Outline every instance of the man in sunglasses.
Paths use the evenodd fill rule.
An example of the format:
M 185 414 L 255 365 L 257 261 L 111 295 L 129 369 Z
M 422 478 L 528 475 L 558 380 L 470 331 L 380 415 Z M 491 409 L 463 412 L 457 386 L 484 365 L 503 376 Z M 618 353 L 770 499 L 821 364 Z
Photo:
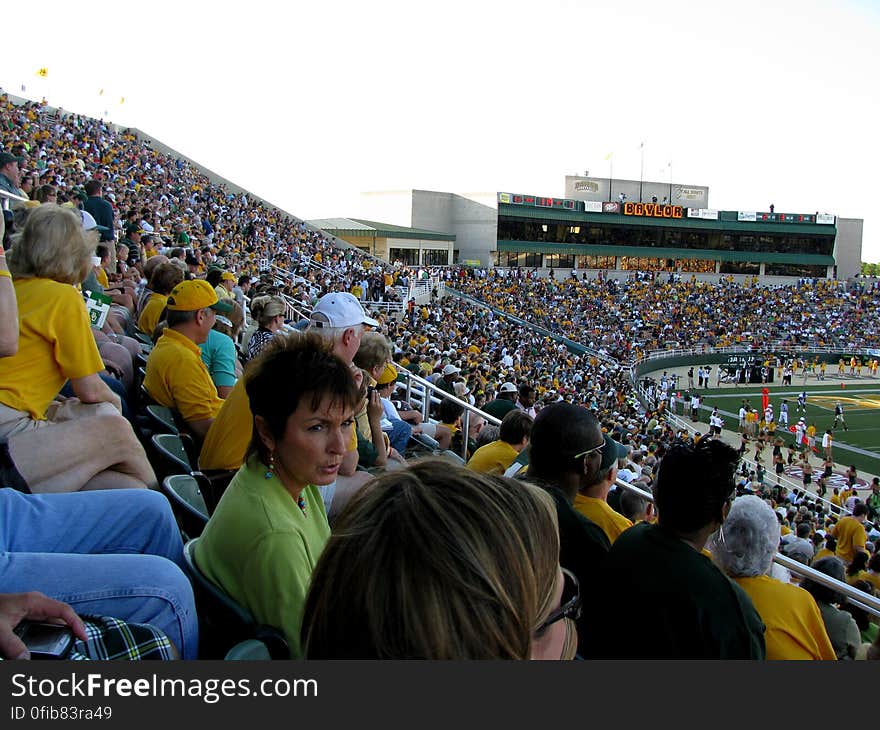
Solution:
M 739 457 L 734 449 L 717 439 L 703 439 L 695 446 L 682 444 L 673 446 L 660 462 L 654 493 L 658 516 L 658 524 L 640 523 L 621 534 L 609 552 L 598 580 L 593 585 L 582 622 L 589 626 L 588 635 L 580 640 L 586 657 L 592 658 L 643 659 L 761 659 L 765 658 L 764 625 L 748 595 L 724 574 L 704 551 L 707 540 L 722 525 L 734 495 L 734 474 Z
M 627 457 L 628 453 L 624 445 L 605 434 L 601 445 L 585 450 L 574 458 L 593 459 L 593 465 L 598 459 L 598 470 L 584 471 L 584 479 L 572 503 L 577 511 L 601 527 L 612 544 L 622 532 L 632 526 L 632 522 L 623 515 L 615 511 L 608 503 L 608 496 L 617 479 L 619 460 Z
M 575 575 L 583 593 L 590 596 L 604 560 L 610 548 L 610 543 L 606 534 L 597 524 L 574 509 L 573 503 L 580 488 L 597 474 L 601 461 L 600 453 L 605 443 L 598 421 L 588 409 L 564 402 L 557 402 L 542 408 L 538 413 L 532 426 L 527 479 L 547 490 L 556 504 L 560 538 L 560 565 Z M 578 619 L 579 653 L 582 653 L 581 634 L 586 635 L 586 624 Z

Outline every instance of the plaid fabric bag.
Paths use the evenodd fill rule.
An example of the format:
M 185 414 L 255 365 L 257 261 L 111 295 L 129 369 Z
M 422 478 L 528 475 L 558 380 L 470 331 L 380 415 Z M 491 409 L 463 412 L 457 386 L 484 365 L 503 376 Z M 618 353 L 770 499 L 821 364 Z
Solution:
M 169 660 L 175 658 L 171 642 L 163 632 L 151 625 L 130 623 L 112 617 L 96 616 L 82 616 L 88 638 L 86 642 L 76 639 L 70 653 L 65 659 L 72 660 Z

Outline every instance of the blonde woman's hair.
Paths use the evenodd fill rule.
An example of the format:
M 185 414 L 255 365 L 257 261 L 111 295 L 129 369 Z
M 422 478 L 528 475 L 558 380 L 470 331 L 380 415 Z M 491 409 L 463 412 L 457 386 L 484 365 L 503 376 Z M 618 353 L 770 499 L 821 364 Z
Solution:
M 354 363 L 358 366 L 366 370 L 370 370 L 389 361 L 392 355 L 391 344 L 387 337 L 380 332 L 370 331 L 363 334 L 358 350 L 353 359 Z
M 424 459 L 406 469 L 389 472 L 369 483 L 351 499 L 335 522 L 333 532 L 314 571 L 304 611 L 302 638 L 306 658 L 485 659 L 529 659 L 534 631 L 549 614 L 559 569 L 559 541 L 555 506 L 543 489 L 502 477 L 479 474 L 441 459 Z
M 17 278 L 45 278 L 68 284 L 76 284 L 82 282 L 91 267 L 91 257 L 98 242 L 92 231 L 87 232 L 83 229 L 81 215 L 72 209 L 46 203 L 31 211 L 21 233 L 14 236 L 11 250 L 8 255 L 9 270 Z
M 284 300 L 281 297 L 272 295 L 263 295 L 253 299 L 250 304 L 251 314 L 261 327 L 265 327 L 277 316 L 285 313 L 286 307 Z

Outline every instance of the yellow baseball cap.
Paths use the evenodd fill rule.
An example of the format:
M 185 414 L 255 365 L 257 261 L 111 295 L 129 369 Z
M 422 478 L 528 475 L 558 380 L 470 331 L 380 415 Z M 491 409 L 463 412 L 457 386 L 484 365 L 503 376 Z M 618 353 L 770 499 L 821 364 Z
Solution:
M 232 310 L 232 301 L 227 299 L 219 300 L 217 294 L 207 281 L 199 279 L 183 281 L 174 288 L 168 298 L 166 306 L 169 311 L 194 311 L 208 307 L 212 308 L 216 311 L 225 313 Z
M 377 380 L 377 385 L 385 385 L 396 381 L 397 377 L 397 371 L 394 365 L 390 363 L 386 363 L 385 369 Z
M 232 272 L 226 271 L 222 274 L 221 281 L 235 281 L 237 280 L 235 275 Z

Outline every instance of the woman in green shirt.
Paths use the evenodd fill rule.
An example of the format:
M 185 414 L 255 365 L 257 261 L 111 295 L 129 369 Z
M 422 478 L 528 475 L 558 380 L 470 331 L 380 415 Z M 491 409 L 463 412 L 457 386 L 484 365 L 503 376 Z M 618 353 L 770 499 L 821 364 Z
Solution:
M 299 636 L 302 611 L 312 571 L 331 533 L 318 487 L 334 482 L 350 441 L 359 392 L 350 367 L 335 355 L 326 339 L 308 333 L 276 338 L 247 372 L 245 386 L 254 420 L 254 436 L 245 461 L 227 488 L 197 545 L 195 559 L 201 571 L 262 623 L 283 630 L 293 659 L 301 655 Z

